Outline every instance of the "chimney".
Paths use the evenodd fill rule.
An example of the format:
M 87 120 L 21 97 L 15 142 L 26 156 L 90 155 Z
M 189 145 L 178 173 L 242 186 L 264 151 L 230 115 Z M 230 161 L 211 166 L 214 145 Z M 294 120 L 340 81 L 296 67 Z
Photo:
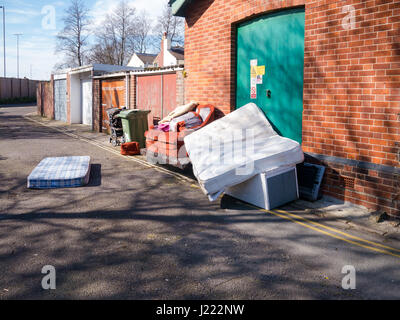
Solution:
M 171 48 L 171 40 L 167 37 L 167 33 L 165 32 L 164 31 L 163 38 L 163 48 L 167 49 L 165 50 L 170 50 Z

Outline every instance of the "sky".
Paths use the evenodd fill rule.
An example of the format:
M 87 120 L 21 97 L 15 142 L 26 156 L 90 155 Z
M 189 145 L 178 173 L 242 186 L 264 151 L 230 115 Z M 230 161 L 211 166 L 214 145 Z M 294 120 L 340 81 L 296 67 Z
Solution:
M 56 43 L 56 36 L 59 31 L 63 29 L 63 18 L 65 9 L 69 6 L 71 0 L 8 0 L 4 1 L 0 0 L 0 6 L 5 6 L 6 24 L 6 77 L 17 77 L 17 38 L 15 34 L 22 33 L 23 35 L 19 37 L 19 55 L 20 59 L 19 68 L 19 76 L 39 80 L 48 80 L 55 63 L 62 62 L 63 56 L 56 53 L 55 47 Z M 93 26 L 94 28 L 101 23 L 103 17 L 115 7 L 119 2 L 115 0 L 85 0 L 86 5 L 90 10 L 93 17 Z M 151 18 L 156 19 L 162 12 L 164 4 L 168 0 L 128 0 L 126 1 L 138 11 L 145 10 Z M 3 30 L 2 9 L 0 9 L 0 76 L 4 76 L 3 47 Z

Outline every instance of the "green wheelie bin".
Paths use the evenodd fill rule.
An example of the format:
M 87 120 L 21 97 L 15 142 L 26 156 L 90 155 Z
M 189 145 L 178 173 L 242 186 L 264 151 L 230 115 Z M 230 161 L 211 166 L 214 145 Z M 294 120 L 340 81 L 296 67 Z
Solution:
M 121 118 L 125 140 L 127 142 L 138 142 L 141 148 L 145 148 L 145 138 L 144 134 L 148 129 L 148 115 L 151 111 L 142 110 L 136 109 L 127 110 L 121 111 L 117 117 Z

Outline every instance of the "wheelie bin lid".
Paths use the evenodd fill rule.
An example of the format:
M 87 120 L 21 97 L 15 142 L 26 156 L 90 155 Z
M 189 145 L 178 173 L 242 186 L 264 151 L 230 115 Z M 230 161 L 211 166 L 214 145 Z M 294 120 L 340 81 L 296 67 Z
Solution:
M 129 110 L 125 110 L 120 112 L 117 117 L 123 118 L 126 119 L 134 118 L 134 117 L 142 115 L 146 115 L 150 113 L 152 111 L 148 110 L 131 109 Z

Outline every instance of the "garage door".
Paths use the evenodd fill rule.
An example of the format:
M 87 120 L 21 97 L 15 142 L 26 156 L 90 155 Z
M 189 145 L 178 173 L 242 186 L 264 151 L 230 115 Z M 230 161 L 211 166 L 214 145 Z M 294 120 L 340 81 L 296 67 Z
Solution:
M 93 120 L 92 115 L 93 108 L 92 101 L 92 80 L 90 79 L 88 80 L 81 80 L 81 91 L 82 119 L 82 123 L 86 125 L 92 125 Z
M 67 98 L 66 81 L 65 79 L 63 80 L 55 80 L 54 83 L 54 104 L 55 120 L 59 120 L 65 122 L 67 122 Z
M 125 79 L 119 79 L 117 80 L 106 80 L 102 81 L 102 105 L 101 112 L 102 122 L 101 120 L 102 126 L 102 130 L 105 132 L 110 133 L 109 119 L 106 110 L 112 108 L 121 108 L 126 106 L 125 99 L 125 92 L 126 94 L 125 85 Z
M 172 111 L 176 108 L 177 104 L 176 99 L 176 73 L 165 73 L 165 74 L 142 76 L 137 76 L 137 108 L 144 110 L 150 110 L 149 119 L 149 123 L 152 124 L 168 115 Z
M 245 22 L 238 26 L 237 35 L 237 79 L 236 106 L 240 107 L 250 102 L 256 103 L 263 111 L 278 133 L 301 143 L 302 139 L 303 86 L 304 54 L 304 30 L 305 20 L 304 9 L 294 9 L 267 15 Z

